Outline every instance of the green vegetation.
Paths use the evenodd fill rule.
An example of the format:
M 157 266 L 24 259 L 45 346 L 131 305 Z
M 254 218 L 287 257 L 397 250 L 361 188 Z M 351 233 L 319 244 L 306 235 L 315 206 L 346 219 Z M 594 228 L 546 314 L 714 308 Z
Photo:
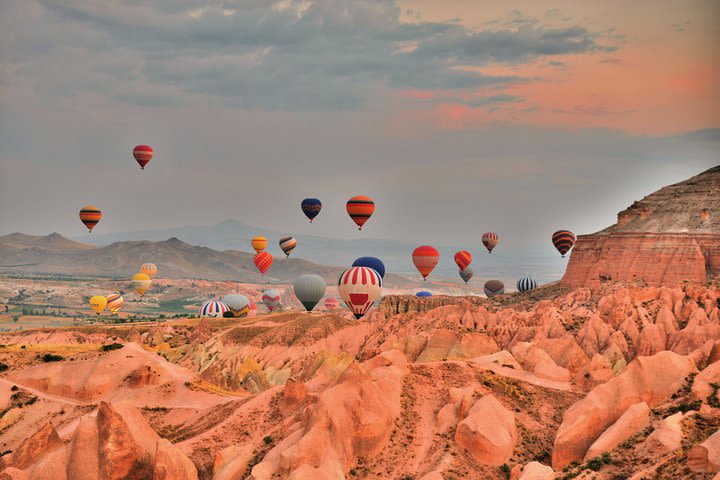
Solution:
M 49 353 L 44 353 L 41 358 L 43 362 L 51 362 L 60 361 L 64 360 L 64 357 L 62 356 Z
M 511 470 L 510 466 L 507 464 L 503 464 L 499 467 L 498 467 L 501 474 L 504 478 L 508 479 L 510 478 Z
M 273 442 L 273 438 L 270 436 L 266 436 L 263 438 L 263 442 L 267 445 L 268 445 Z
M 113 344 L 108 344 L 100 346 L 100 351 L 105 352 L 120 349 L 124 347 L 124 345 L 119 343 L 111 343 Z
M 0 372 L 3 372 L 9 369 L 8 365 L 4 363 L 0 362 Z

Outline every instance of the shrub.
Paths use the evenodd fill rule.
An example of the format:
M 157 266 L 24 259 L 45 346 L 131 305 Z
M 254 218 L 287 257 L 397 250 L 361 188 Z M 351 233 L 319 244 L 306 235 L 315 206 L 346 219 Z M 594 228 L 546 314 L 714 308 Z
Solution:
M 108 344 L 100 346 L 100 351 L 105 352 L 119 349 L 123 348 L 124 345 L 120 343 L 111 343 L 113 344 Z
M 594 471 L 598 471 L 603 467 L 604 463 L 602 458 L 600 457 L 595 457 L 588 461 L 586 465 L 589 469 Z
M 500 472 L 504 478 L 508 479 L 510 478 L 511 470 L 510 466 L 507 464 L 502 464 L 499 468 Z
M 263 438 L 263 442 L 267 445 L 273 442 L 273 438 L 270 436 L 266 436 Z
M 7 364 L 0 362 L 0 372 L 4 372 L 5 371 L 9 368 Z
M 44 353 L 41 358 L 43 362 L 51 362 L 60 361 L 64 360 L 64 357 L 57 355 L 49 353 Z

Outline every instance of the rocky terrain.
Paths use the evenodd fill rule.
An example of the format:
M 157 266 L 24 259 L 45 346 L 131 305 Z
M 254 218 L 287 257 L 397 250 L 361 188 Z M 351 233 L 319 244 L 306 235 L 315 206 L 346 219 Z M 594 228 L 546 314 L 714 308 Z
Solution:
M 418 312 L 411 297 L 386 298 L 385 305 L 405 305 L 401 314 L 375 310 L 358 322 L 347 314 L 309 314 L 291 311 L 236 320 L 183 319 L 166 322 L 24 331 L 0 336 L 0 361 L 6 367 L 0 379 L 2 479 L 89 479 L 93 478 L 222 479 L 386 479 L 696 478 L 709 480 L 720 473 L 720 328 L 717 288 L 693 286 L 671 288 L 610 286 L 569 291 L 554 285 L 530 293 L 505 295 L 494 299 L 459 299 Z
M 665 187 L 649 195 L 618 214 L 618 223 L 594 234 L 578 236 L 562 283 L 574 288 L 595 286 L 612 281 L 626 281 L 651 286 L 670 286 L 684 283 L 701 284 L 720 282 L 720 165 L 685 181 Z

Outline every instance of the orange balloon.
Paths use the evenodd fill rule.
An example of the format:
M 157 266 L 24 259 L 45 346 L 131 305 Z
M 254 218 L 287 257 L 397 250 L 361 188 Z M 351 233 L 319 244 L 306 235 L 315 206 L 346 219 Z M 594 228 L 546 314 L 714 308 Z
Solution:
M 347 201 L 346 208 L 347 212 L 351 218 L 358 226 L 360 231 L 365 223 L 369 220 L 375 209 L 374 201 L 370 197 L 364 196 L 356 196 Z
M 271 254 L 264 251 L 262 251 L 257 253 L 254 257 L 254 262 L 259 271 L 263 274 L 269 269 L 273 262 L 273 258 Z

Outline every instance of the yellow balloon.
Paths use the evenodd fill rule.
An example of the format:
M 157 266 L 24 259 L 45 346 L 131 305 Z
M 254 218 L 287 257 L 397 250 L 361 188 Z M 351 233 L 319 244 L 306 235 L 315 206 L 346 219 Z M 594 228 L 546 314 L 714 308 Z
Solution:
M 143 273 L 149 276 L 150 279 L 153 279 L 157 272 L 157 268 L 155 264 L 151 263 L 146 263 L 141 266 L 140 273 Z
M 268 240 L 263 236 L 257 236 L 253 238 L 252 237 L 251 244 L 257 253 L 258 253 L 262 251 L 266 248 Z
M 150 278 L 147 274 L 143 273 L 136 273 L 132 278 L 133 285 L 136 291 L 139 295 L 144 296 L 145 292 L 150 288 L 152 282 Z
M 106 297 L 97 295 L 99 296 L 94 296 L 89 300 L 89 304 L 93 311 L 98 315 L 104 310 L 107 304 L 107 300 Z

